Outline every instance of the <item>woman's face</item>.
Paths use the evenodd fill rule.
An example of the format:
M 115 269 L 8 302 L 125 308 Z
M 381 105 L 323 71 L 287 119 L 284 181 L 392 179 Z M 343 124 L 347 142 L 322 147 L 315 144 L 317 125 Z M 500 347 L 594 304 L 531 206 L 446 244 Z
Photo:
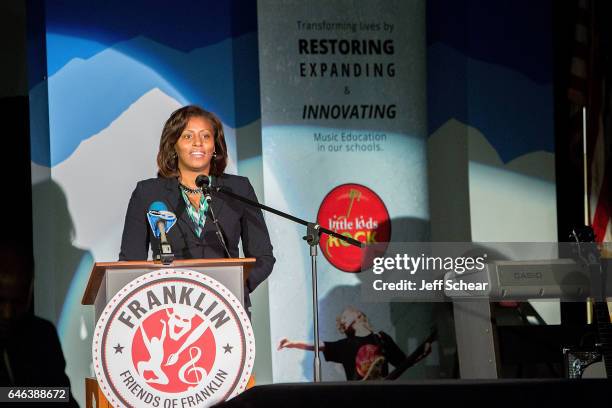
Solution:
M 181 173 L 186 171 L 209 174 L 212 156 L 214 152 L 214 129 L 210 121 L 205 118 L 199 117 L 191 117 L 185 128 L 174 146 L 178 157 L 178 168 Z

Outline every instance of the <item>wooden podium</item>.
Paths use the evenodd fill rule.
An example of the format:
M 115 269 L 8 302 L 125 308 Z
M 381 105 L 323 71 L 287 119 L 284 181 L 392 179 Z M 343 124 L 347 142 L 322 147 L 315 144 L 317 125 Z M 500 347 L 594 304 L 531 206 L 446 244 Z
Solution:
M 225 258 L 221 259 L 201 259 L 175 260 L 171 265 L 164 265 L 158 262 L 148 261 L 99 262 L 94 264 L 82 300 L 82 305 L 94 305 L 96 323 L 106 305 L 113 297 L 118 292 L 127 284 L 142 275 L 160 269 L 185 269 L 199 272 L 216 280 L 229 289 L 241 302 L 244 307 L 244 286 L 250 270 L 256 262 L 255 258 Z M 100 390 L 95 378 L 85 378 L 86 396 L 86 407 L 110 407 L 110 405 Z

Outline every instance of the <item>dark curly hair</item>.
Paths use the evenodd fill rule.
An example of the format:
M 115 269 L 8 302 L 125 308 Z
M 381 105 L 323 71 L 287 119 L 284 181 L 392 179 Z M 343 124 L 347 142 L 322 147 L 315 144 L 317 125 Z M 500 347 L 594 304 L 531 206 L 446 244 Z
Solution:
M 214 131 L 214 150 L 216 154 L 212 158 L 210 171 L 211 175 L 218 176 L 222 174 L 226 167 L 228 158 L 226 145 L 223 128 L 221 121 L 214 113 L 207 111 L 196 105 L 187 105 L 173 112 L 165 124 L 161 135 L 159 151 L 157 157 L 158 172 L 159 176 L 168 178 L 179 176 L 178 162 L 178 157 L 175 149 L 175 145 L 186 126 L 189 120 L 193 117 L 200 117 L 208 120 L 212 126 Z

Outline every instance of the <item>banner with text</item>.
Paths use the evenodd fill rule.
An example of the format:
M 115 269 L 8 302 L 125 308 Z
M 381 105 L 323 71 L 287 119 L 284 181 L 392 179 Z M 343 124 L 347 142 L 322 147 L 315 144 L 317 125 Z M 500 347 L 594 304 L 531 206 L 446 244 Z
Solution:
M 369 244 L 396 241 L 427 241 L 429 216 L 428 211 L 426 145 L 425 1 L 290 1 L 264 0 L 258 2 L 264 182 L 266 204 Z M 375 344 L 349 351 L 346 341 L 352 328 L 351 316 L 356 316 L 375 332 L 384 332 L 407 355 L 432 333 L 433 308 L 427 304 L 360 302 L 361 250 L 323 234 L 319 247 L 319 311 L 321 340 L 337 344 L 340 348 L 327 347 L 323 361 L 323 380 L 365 379 L 372 371 L 368 363 L 375 360 L 379 351 Z M 311 265 L 304 227 L 278 217 L 266 217 L 278 260 L 270 280 L 270 309 L 274 381 L 306 381 L 312 378 L 312 353 L 293 346 L 313 343 Z M 426 361 L 408 370 L 404 375 L 412 378 L 437 377 L 441 374 L 436 347 Z

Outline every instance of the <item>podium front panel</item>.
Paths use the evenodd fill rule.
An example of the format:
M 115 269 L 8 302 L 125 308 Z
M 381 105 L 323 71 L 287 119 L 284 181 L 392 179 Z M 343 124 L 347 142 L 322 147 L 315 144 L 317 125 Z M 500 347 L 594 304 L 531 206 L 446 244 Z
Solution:
M 116 269 L 108 270 L 105 275 L 101 286 L 96 297 L 95 306 L 95 319 L 97 321 L 108 301 L 126 285 L 140 276 L 150 272 L 160 270 L 159 266 L 150 268 L 128 269 Z M 167 269 L 180 269 L 191 270 L 202 273 L 218 281 L 229 289 L 240 301 L 244 307 L 244 295 L 243 266 L 231 265 L 233 266 L 208 266 L 204 267 L 196 266 L 182 268 L 170 267 Z

